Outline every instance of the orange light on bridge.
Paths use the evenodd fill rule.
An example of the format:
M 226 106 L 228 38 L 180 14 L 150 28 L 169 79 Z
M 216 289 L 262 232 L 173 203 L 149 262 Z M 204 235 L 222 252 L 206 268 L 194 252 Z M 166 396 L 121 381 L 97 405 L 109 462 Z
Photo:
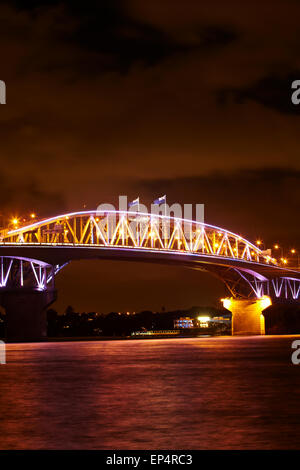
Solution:
M 12 220 L 12 224 L 16 226 L 18 225 L 19 221 L 17 218 L 13 218 Z
M 279 245 L 277 244 L 275 244 L 274 247 L 275 249 L 279 249 Z
M 220 299 L 223 304 L 223 307 L 228 310 L 230 310 L 230 308 L 232 304 L 232 299 L 228 298 L 222 298 Z
M 259 301 L 261 309 L 263 310 L 271 305 L 272 305 L 272 301 L 271 301 L 270 297 L 269 297 L 265 295 L 259 300 Z
M 297 267 L 299 270 L 300 264 L 300 260 L 299 251 L 293 248 L 293 249 L 290 250 L 290 252 L 293 256 L 294 254 L 297 260 Z M 291 260 L 293 259 L 292 257 Z
M 30 216 L 32 219 L 36 218 L 36 214 L 35 213 L 31 213 Z
M 262 241 L 261 240 L 257 240 L 256 243 L 259 247 L 262 243 Z

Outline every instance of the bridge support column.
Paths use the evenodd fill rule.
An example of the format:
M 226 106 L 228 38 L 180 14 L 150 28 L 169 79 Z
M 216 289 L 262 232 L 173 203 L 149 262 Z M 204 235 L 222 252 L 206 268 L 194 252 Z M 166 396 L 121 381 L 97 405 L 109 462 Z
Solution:
M 255 299 L 249 300 L 229 298 L 223 299 L 223 306 L 232 313 L 232 335 L 265 335 L 265 321 L 262 313 L 271 303 L 271 298 L 265 296 L 260 299 Z
M 1 293 L 0 304 L 5 308 L 7 323 L 7 341 L 37 341 L 44 340 L 47 336 L 47 327 L 46 308 L 52 304 L 56 299 L 56 291 L 54 290 L 42 291 L 11 290 Z

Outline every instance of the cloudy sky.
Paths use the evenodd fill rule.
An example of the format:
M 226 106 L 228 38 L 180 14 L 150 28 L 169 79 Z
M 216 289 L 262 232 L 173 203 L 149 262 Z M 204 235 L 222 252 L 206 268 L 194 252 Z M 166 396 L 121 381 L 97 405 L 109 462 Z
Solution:
M 300 231 L 298 218 L 300 173 L 299 142 L 300 107 L 291 104 L 291 82 L 300 78 L 299 31 L 300 4 L 296 0 L 206 2 L 169 0 L 145 2 L 141 0 L 108 1 L 31 1 L 0 2 L 0 77 L 7 85 L 7 104 L 0 107 L 0 189 L 2 214 L 25 214 L 34 209 L 41 217 L 71 210 L 92 209 L 102 202 L 116 202 L 119 195 L 138 196 L 147 203 L 165 193 L 169 202 L 205 203 L 205 220 L 240 233 L 252 240 L 260 236 L 268 247 L 278 241 L 288 248 L 298 245 Z M 103 311 L 171 308 L 215 304 L 224 291 L 223 286 L 207 275 L 175 268 L 124 263 L 80 262 L 70 266 L 58 276 L 59 300 L 55 306 L 61 310 L 71 303 L 75 309 Z

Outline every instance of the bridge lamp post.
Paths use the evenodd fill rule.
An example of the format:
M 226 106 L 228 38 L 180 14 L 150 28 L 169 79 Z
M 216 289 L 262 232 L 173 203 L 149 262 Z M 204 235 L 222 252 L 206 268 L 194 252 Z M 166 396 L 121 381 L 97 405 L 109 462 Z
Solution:
M 275 244 L 274 247 L 275 250 L 280 250 L 281 254 L 281 258 L 283 258 L 284 254 L 283 256 L 283 248 L 277 244 Z
M 18 228 L 19 221 L 18 218 L 16 218 L 16 217 L 12 219 L 11 222 L 14 227 L 14 228 Z
M 258 239 L 256 242 L 256 244 L 262 251 L 264 248 L 264 244 L 262 240 Z
M 300 265 L 299 260 L 299 252 L 295 249 L 291 249 L 290 251 L 292 255 L 296 255 L 297 257 L 297 267 L 298 269 Z

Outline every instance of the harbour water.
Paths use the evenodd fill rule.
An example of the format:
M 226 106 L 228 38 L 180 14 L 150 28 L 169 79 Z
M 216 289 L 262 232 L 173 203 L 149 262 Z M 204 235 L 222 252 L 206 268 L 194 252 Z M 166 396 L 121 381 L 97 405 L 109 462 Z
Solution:
M 220 337 L 123 341 L 104 341 L 14 344 L 7 345 L 6 364 L 0 365 L 0 449 L 220 449 L 295 449 L 300 447 L 300 367 L 291 363 L 291 344 L 296 336 L 266 337 Z

